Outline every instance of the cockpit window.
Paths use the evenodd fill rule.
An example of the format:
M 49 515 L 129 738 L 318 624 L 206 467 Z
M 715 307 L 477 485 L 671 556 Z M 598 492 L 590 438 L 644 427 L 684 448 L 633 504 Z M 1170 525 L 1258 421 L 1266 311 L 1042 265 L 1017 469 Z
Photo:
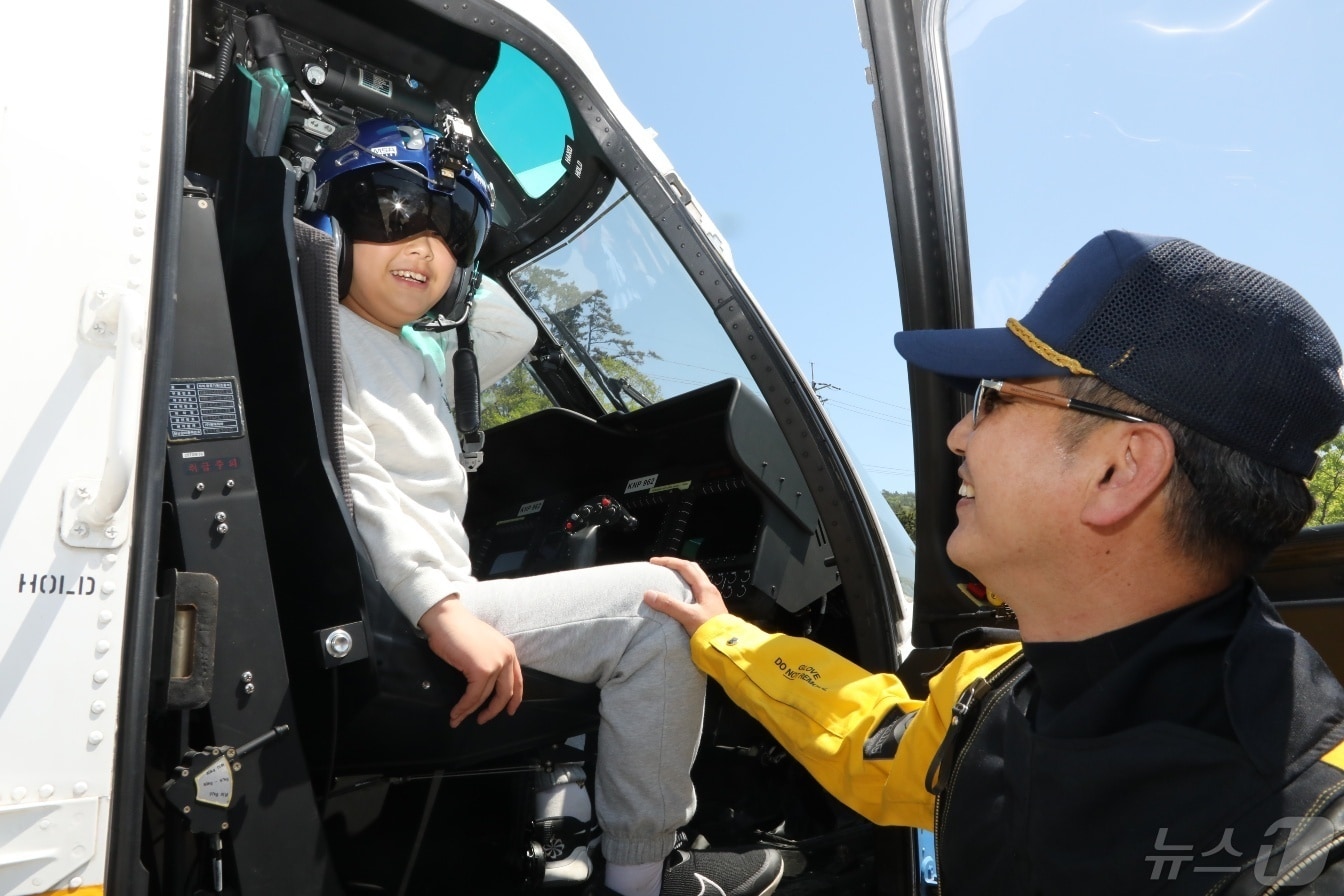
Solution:
M 616 190 L 583 230 L 559 247 L 509 274 L 513 287 L 528 300 L 556 340 L 608 410 L 629 410 L 733 376 L 754 389 L 748 372 L 698 288 L 646 214 L 625 190 Z
M 497 66 L 477 98 L 475 112 L 482 134 L 529 197 L 541 197 L 561 179 L 567 170 L 564 161 L 566 148 L 573 138 L 573 130 L 567 106 L 558 87 L 539 66 L 513 47 L 503 44 Z

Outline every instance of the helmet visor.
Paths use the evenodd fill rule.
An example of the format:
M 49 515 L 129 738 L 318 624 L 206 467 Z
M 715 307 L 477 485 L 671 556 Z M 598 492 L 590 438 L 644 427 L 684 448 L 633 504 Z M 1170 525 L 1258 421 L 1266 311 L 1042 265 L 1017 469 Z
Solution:
M 325 209 L 353 239 L 381 243 L 396 242 L 431 230 L 445 240 L 460 266 L 466 267 L 474 263 L 485 241 L 490 221 L 488 209 L 474 190 L 460 181 L 450 195 L 430 190 L 426 182 L 409 173 L 389 167 L 361 169 L 331 181 Z

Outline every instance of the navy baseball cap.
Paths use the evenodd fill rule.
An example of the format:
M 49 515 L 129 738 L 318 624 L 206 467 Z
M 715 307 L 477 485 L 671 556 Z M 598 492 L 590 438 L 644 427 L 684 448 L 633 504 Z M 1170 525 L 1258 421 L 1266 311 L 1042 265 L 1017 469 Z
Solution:
M 1025 316 L 1000 328 L 902 331 L 895 335 L 895 346 L 908 363 L 952 379 L 958 387 L 970 391 L 982 377 L 1000 380 L 1089 374 L 1213 440 L 1283 470 L 1308 478 L 1316 468 L 1318 446 L 1337 435 L 1344 424 L 1344 387 L 1340 345 L 1319 314 L 1295 290 L 1276 279 L 1182 239 L 1111 230 L 1091 239 L 1066 262 Z

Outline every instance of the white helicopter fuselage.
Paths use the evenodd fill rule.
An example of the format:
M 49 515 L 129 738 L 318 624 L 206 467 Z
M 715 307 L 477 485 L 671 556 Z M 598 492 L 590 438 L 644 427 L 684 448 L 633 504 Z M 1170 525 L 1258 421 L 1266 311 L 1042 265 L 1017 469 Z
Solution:
M 33 7 L 24 28 L 7 28 L 0 38 L 0 207 L 6 210 L 0 243 L 0 283 L 7 298 L 0 313 L 0 353 L 7 383 L 6 422 L 0 429 L 0 566 L 4 597 L 0 618 L 0 893 L 101 892 L 121 688 L 123 635 L 130 571 L 129 546 L 138 525 L 131 503 L 141 430 L 147 313 L 155 285 L 155 243 L 160 194 L 160 161 L 170 32 L 165 4 L 134 0 L 125 4 Z M 46 35 L 61 34 L 63 64 L 53 64 Z M 52 97 L 73 99 L 65 114 L 55 113 Z M 87 67 L 116 53 L 114 65 Z

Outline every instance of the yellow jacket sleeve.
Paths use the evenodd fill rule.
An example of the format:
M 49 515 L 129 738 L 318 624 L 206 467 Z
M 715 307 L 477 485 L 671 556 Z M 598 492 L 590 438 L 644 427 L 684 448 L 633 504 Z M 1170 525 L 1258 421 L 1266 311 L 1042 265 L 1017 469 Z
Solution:
M 720 683 L 731 698 L 758 721 L 835 797 L 876 824 L 933 828 L 933 796 L 924 788 L 927 771 L 948 729 L 952 708 L 964 687 L 978 677 L 984 677 L 1020 650 L 1020 644 L 1007 644 L 961 653 L 931 680 L 928 701 L 914 700 L 894 674 L 873 674 L 808 639 L 768 633 L 736 617 L 722 614 L 704 623 L 691 638 L 692 659 L 700 669 Z M 866 759 L 864 742 L 893 709 L 913 714 L 892 759 Z

